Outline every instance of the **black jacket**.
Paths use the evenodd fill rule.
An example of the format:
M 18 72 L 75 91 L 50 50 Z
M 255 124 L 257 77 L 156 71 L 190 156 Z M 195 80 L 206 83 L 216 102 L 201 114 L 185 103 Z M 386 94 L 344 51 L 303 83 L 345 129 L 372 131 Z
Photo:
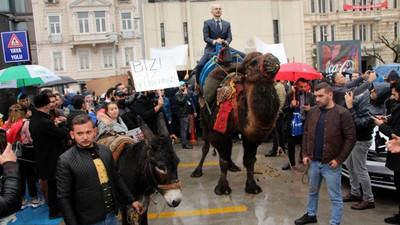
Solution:
M 195 108 L 193 103 L 190 98 L 190 96 L 189 94 L 185 94 L 181 91 L 177 91 L 179 92 L 176 92 L 175 96 L 174 96 L 177 107 L 176 106 L 175 114 L 178 116 L 189 116 L 191 113 L 192 112 L 190 111 L 195 112 Z
M 79 149 L 74 146 L 61 155 L 58 162 L 56 175 L 57 179 L 57 194 L 64 219 L 66 224 L 89 224 L 101 221 L 106 218 L 106 208 L 104 203 L 103 192 L 95 165 L 89 151 L 83 149 Z M 99 157 L 102 161 L 107 171 L 108 176 L 114 202 L 114 211 L 118 213 L 118 207 L 117 190 L 123 196 L 128 199 L 131 203 L 135 201 L 135 198 L 128 188 L 121 175 L 112 157 L 111 151 L 103 145 L 95 144 L 95 149 Z
M 1 193 L 0 202 L 0 217 L 4 217 L 12 214 L 16 212 L 20 209 L 21 205 L 22 192 L 22 188 L 20 175 L 18 169 L 18 163 L 14 162 L 4 162 L 3 165 L 3 173 Z
M 145 95 L 143 95 L 137 99 L 133 105 L 132 109 L 133 109 L 136 114 L 140 116 L 152 131 L 154 134 L 158 134 L 157 118 L 157 114 L 163 112 L 163 110 L 162 106 L 158 112 L 157 113 L 154 109 L 158 102 L 151 99 Z M 171 127 L 168 122 L 166 122 L 166 126 L 169 132 L 169 134 L 173 134 L 172 128 Z M 168 121 L 164 113 L 164 120 Z
M 400 104 L 398 103 L 391 107 L 391 115 L 388 119 L 387 123 L 383 123 L 383 124 L 379 126 L 379 131 L 383 133 L 385 135 L 389 137 L 389 139 L 392 139 L 391 134 L 395 134 L 400 137 Z M 400 154 L 393 154 L 390 152 L 387 153 L 386 167 L 394 171 L 399 172 L 400 172 Z
M 29 124 L 29 129 L 33 142 L 36 152 L 36 157 L 38 173 L 38 178 L 40 179 L 55 180 L 55 173 L 58 157 L 65 151 L 63 143 L 68 139 L 69 135 L 68 129 L 65 127 L 57 127 L 51 119 L 49 114 L 44 113 L 40 111 L 38 111 L 33 114 Z

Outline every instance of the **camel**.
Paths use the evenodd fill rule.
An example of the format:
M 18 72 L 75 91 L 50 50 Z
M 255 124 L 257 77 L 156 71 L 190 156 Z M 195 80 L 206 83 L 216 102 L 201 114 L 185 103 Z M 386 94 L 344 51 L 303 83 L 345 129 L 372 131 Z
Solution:
M 243 133 L 243 146 L 244 150 L 243 163 L 247 171 L 247 178 L 245 188 L 246 193 L 257 194 L 262 192 L 262 188 L 258 186 L 254 178 L 254 165 L 256 161 L 256 151 L 261 142 L 265 140 L 274 128 L 279 106 L 279 98 L 274 87 L 274 78 L 280 67 L 280 62 L 275 56 L 269 53 L 264 55 L 258 52 L 254 52 L 247 55 L 243 60 L 239 68 L 233 65 L 228 68 L 218 67 L 212 71 L 206 80 L 206 88 L 208 79 L 221 80 L 222 82 L 218 91 L 217 97 L 207 103 L 207 107 L 205 106 L 201 108 L 201 117 L 203 124 L 203 134 L 204 144 L 202 148 L 202 157 L 199 164 L 192 174 L 192 177 L 198 177 L 202 176 L 202 166 L 205 158 L 209 150 L 210 144 L 216 148 L 219 154 L 219 161 L 221 173 L 218 183 L 214 190 L 215 194 L 220 195 L 227 195 L 232 192 L 227 179 L 227 170 L 236 171 L 240 169 L 231 161 L 232 145 L 231 136 L 236 133 Z M 227 120 L 226 129 L 224 129 L 224 125 L 213 123 L 217 120 Z M 227 114 L 227 109 L 220 109 L 226 107 L 226 105 L 231 105 L 231 110 Z M 227 100 L 223 100 L 228 96 Z

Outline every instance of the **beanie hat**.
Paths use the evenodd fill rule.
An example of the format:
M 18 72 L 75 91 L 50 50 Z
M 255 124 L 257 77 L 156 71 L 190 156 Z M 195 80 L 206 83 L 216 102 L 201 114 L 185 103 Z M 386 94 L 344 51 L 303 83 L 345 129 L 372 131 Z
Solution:
M 389 74 L 387 78 L 389 80 L 394 80 L 396 81 L 400 80 L 400 78 L 398 74 L 395 70 L 392 70 Z
M 93 91 L 87 90 L 88 91 L 84 91 L 82 94 L 83 97 L 85 97 L 89 95 L 93 95 Z
M 20 93 L 17 97 L 17 99 L 26 99 L 27 97 L 26 93 Z
M 35 96 L 33 100 L 35 107 L 40 108 L 44 106 L 45 106 L 50 103 L 50 100 L 47 94 L 42 94 Z

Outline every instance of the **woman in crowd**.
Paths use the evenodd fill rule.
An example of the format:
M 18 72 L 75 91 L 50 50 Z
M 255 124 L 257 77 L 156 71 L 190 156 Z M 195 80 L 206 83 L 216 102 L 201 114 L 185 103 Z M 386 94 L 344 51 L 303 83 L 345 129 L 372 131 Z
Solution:
M 98 132 L 100 135 L 106 133 L 106 132 L 123 133 L 127 133 L 128 129 L 127 127 L 119 115 L 119 110 L 117 104 L 114 102 L 109 102 L 105 104 L 105 113 L 98 112 L 97 116 L 98 122 Z
M 9 107 L 9 119 L 5 122 L 1 128 L 7 130 L 7 141 L 12 144 L 16 141 L 19 141 L 25 145 L 32 145 L 32 141 L 31 136 L 29 130 L 29 120 L 25 118 L 25 112 L 23 108 L 20 104 L 15 104 Z M 20 173 L 22 182 L 21 183 L 24 196 L 22 198 L 22 204 L 21 209 L 24 209 L 29 206 L 36 208 L 45 203 L 44 201 L 40 201 L 37 196 L 36 176 L 34 168 L 35 166 L 34 159 L 27 160 L 25 159 L 18 159 Z M 24 198 L 26 190 L 26 184 L 28 185 L 28 189 L 29 195 L 32 199 L 32 201 L 28 201 Z M 33 153 L 28 155 L 34 155 Z

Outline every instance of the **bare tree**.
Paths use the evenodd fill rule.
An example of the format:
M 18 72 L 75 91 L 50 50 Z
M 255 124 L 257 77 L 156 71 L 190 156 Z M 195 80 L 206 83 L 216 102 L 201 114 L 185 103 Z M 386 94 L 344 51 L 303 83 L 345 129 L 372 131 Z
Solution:
M 390 49 L 394 54 L 394 57 L 393 62 L 396 63 L 400 63 L 400 45 L 399 41 L 395 40 L 394 39 L 392 43 L 384 36 L 380 36 L 378 37 L 379 41 L 375 41 L 372 48 L 372 52 L 367 51 L 366 47 L 364 45 L 364 50 L 366 54 L 366 55 L 371 56 L 377 59 L 384 64 L 386 64 L 380 53 L 379 48 L 377 45 L 383 45 Z

